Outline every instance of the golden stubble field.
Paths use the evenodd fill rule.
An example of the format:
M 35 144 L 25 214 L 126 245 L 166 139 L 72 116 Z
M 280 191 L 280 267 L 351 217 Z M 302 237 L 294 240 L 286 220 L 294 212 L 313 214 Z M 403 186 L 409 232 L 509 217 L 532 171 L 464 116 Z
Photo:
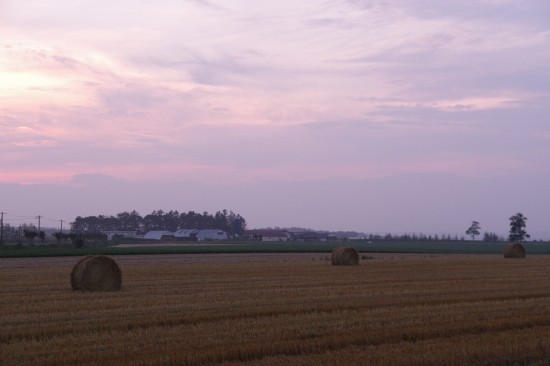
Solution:
M 510 259 L 489 255 L 467 256 L 375 256 L 356 267 L 334 267 L 319 254 L 296 255 L 195 255 L 115 257 L 123 272 L 123 290 L 111 293 L 87 293 L 71 291 L 69 281 L 70 270 L 78 258 L 0 259 L 0 365 L 203 365 L 207 364 L 292 365 L 454 365 L 550 364 L 550 256 Z

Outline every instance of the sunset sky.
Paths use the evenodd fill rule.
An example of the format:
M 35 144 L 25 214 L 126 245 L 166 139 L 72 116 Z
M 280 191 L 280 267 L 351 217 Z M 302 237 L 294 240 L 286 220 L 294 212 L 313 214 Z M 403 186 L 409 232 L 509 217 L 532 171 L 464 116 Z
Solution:
M 0 211 L 5 212 L 6 223 L 18 223 L 25 218 L 42 214 L 55 227 L 57 220 L 72 221 L 78 215 L 109 215 L 134 209 L 144 215 L 155 209 L 189 211 L 234 210 L 246 219 L 249 227 L 297 226 L 331 230 L 354 230 L 370 233 L 448 233 L 462 235 L 474 219 L 481 223 L 482 230 L 507 235 L 510 216 L 522 211 L 533 239 L 550 239 L 550 2 L 546 0 L 450 0 L 332 0 L 320 1 L 170 0 L 140 1 L 118 0 L 0 0 Z

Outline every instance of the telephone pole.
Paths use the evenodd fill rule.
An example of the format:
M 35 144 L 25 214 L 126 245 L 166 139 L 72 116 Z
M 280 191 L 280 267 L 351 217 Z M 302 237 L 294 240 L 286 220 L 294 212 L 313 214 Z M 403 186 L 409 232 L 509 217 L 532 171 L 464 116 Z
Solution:
M 42 216 L 40 215 L 37 216 L 38 222 L 38 233 L 40 233 L 41 224 L 41 220 L 40 222 Z
M 4 244 L 3 243 L 3 220 L 4 212 L 0 212 L 0 245 Z
M 59 220 L 60 222 L 60 233 L 64 232 L 63 231 L 63 224 L 64 220 Z

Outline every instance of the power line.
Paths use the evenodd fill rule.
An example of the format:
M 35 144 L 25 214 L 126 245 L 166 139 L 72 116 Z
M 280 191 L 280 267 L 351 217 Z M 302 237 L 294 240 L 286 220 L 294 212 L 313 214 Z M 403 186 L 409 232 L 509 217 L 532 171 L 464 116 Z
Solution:
M 58 219 L 55 219 L 47 218 L 43 216 L 42 215 L 42 220 L 57 222 L 61 220 Z
M 52 222 L 58 222 L 62 219 L 56 218 L 44 217 L 43 215 L 33 216 L 31 215 L 13 214 L 2 211 L 0 217 L 2 225 L 0 226 L 3 230 L 3 224 L 5 221 L 12 222 L 18 222 L 20 223 L 26 221 L 31 221 L 34 219 L 38 219 L 38 228 L 40 229 L 44 220 Z M 67 222 L 68 220 L 63 219 L 62 222 Z

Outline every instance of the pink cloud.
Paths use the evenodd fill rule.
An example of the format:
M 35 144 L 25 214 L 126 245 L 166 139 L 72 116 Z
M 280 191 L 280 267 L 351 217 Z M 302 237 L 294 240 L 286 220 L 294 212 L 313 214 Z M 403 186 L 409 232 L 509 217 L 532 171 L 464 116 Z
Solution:
M 39 148 L 46 147 L 53 147 L 58 145 L 59 144 L 55 141 L 51 140 L 25 140 L 23 141 L 19 141 L 11 143 L 16 146 L 23 147 L 41 147 Z
M 221 190 L 234 186 L 276 187 L 282 183 L 300 186 L 327 179 L 359 182 L 414 173 L 427 178 L 433 173 L 447 173 L 467 179 L 497 177 L 509 174 L 547 174 L 549 89 L 548 52 L 550 45 L 546 5 L 535 2 L 495 12 L 494 4 L 426 1 L 420 6 L 405 1 L 383 2 L 287 2 L 257 3 L 199 2 L 131 2 L 123 0 L 99 8 L 92 2 L 7 1 L 0 16 L 0 129 L 0 182 L 75 184 L 73 177 L 83 174 L 102 174 L 126 182 L 197 182 L 196 196 L 205 184 L 214 184 Z

